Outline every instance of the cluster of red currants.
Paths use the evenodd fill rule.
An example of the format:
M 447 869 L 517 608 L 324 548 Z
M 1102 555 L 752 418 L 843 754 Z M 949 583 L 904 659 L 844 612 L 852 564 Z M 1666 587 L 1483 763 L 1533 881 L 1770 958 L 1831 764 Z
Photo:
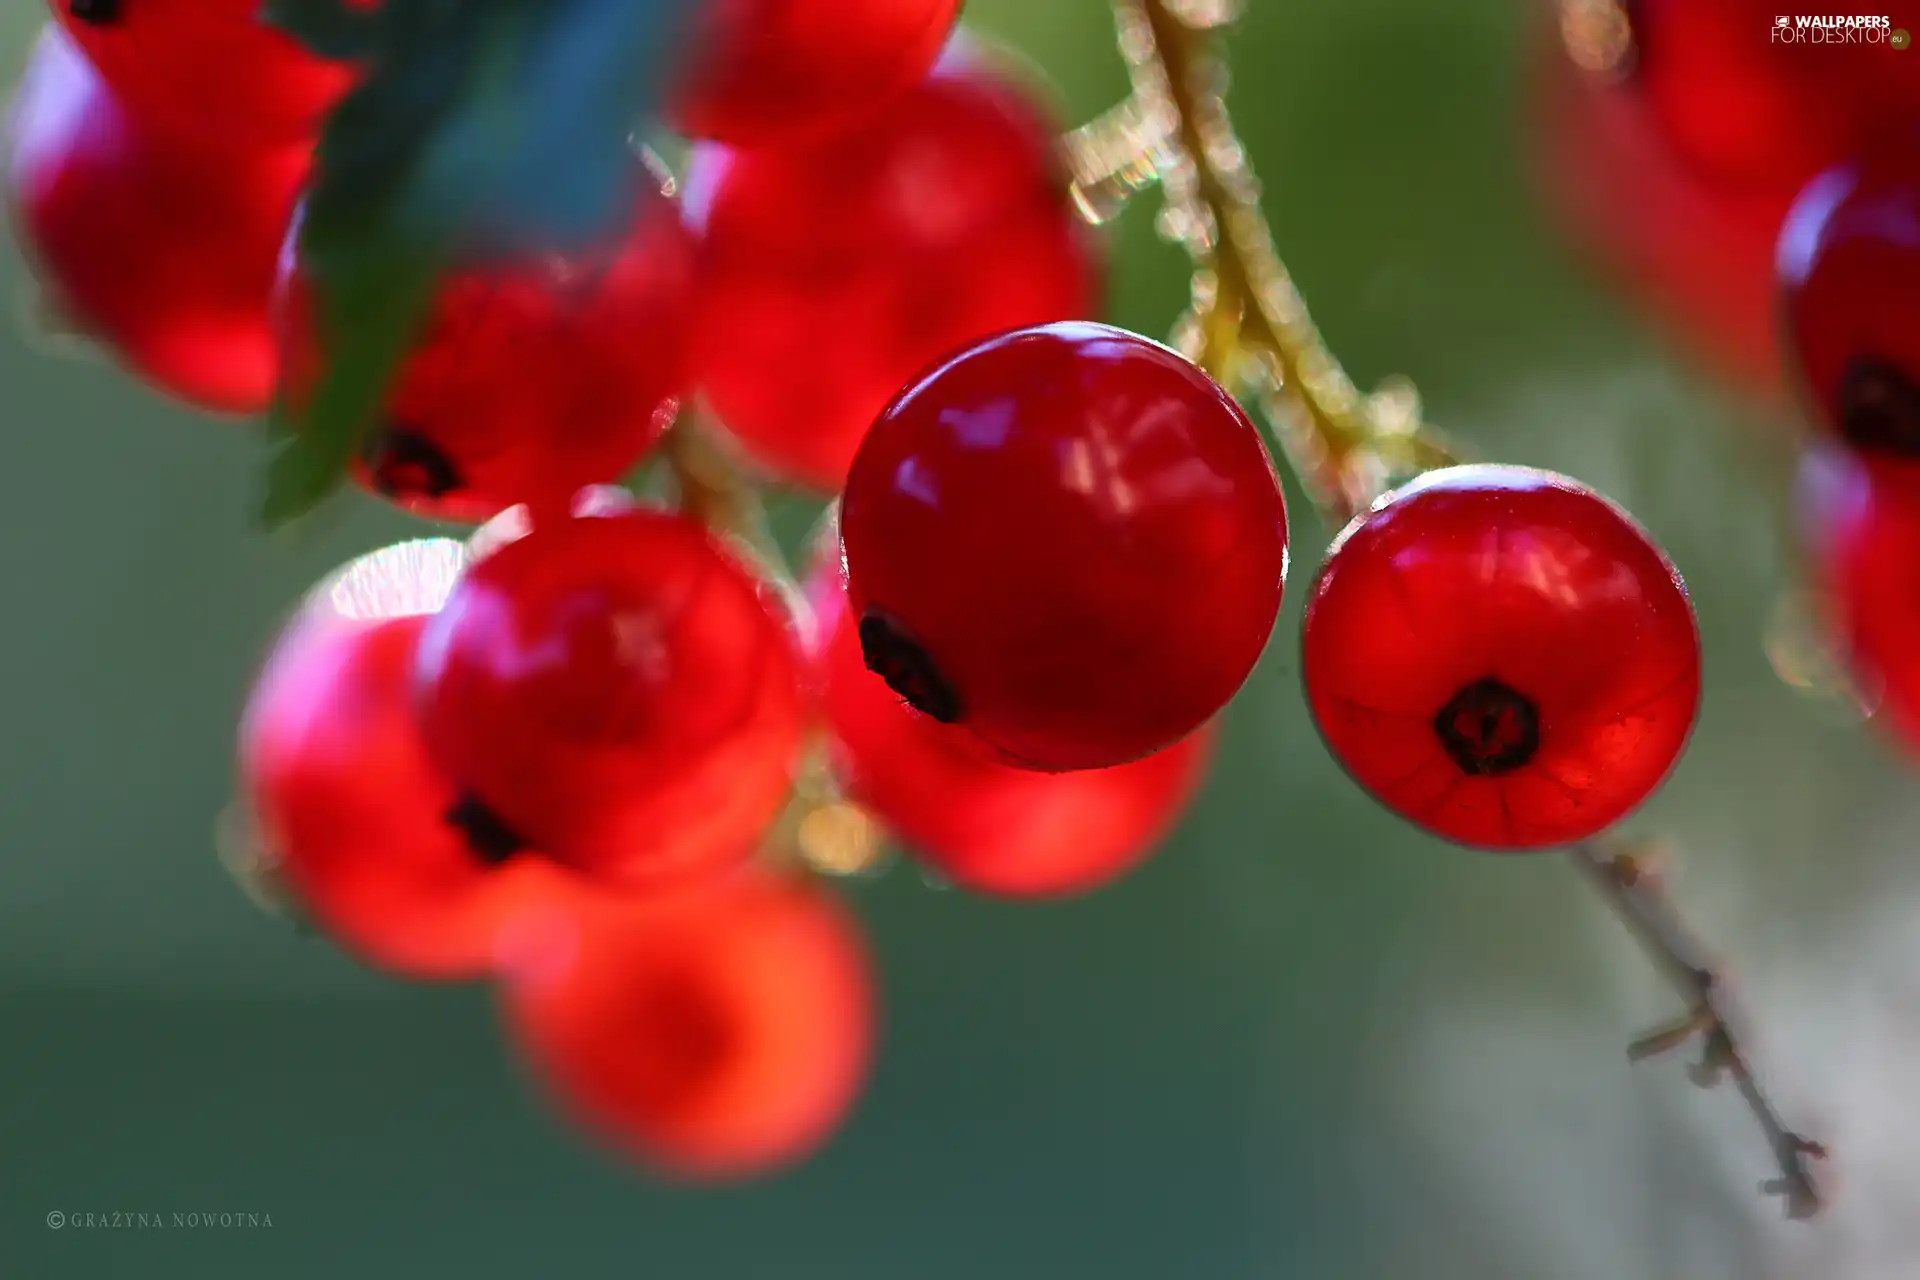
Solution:
M 1817 19 L 1784 18 L 1757 0 L 1632 0 L 1614 65 L 1556 83 L 1564 164 L 1556 167 L 1605 246 L 1702 345 L 1732 358 L 1742 375 L 1797 386 L 1818 428 L 1804 461 L 1804 512 L 1830 624 L 1867 700 L 1882 704 L 1899 739 L 1920 752 L 1920 611 L 1912 585 L 1920 579 L 1920 55 L 1882 3 L 1838 3 Z M 1573 21 L 1594 8 L 1569 2 L 1567 30 L 1575 56 L 1592 55 L 1592 30 Z
M 829 1132 L 857 1094 L 874 1033 L 868 962 L 849 917 L 781 854 L 808 805 L 808 761 L 947 879 L 991 895 L 1048 896 L 1093 889 L 1141 860 L 1200 786 L 1215 720 L 1252 672 L 1276 624 L 1288 562 L 1287 508 L 1267 446 L 1232 396 L 1176 351 L 1085 318 L 1100 305 L 1100 260 L 1073 203 L 1048 114 L 991 52 L 950 39 L 956 0 L 738 0 L 697 10 L 693 55 L 665 122 L 696 139 L 682 193 L 662 181 L 598 251 L 464 264 L 444 281 L 359 462 L 360 480 L 412 512 L 485 525 L 469 543 L 410 542 L 351 565 L 312 594 L 259 676 L 240 735 L 242 787 L 276 871 L 314 921 L 365 961 L 406 977 L 497 977 L 516 1043 L 570 1112 L 650 1165 L 691 1176 L 743 1175 L 799 1156 Z M 1699 700 L 1699 643 L 1676 571 L 1627 515 L 1588 488 L 1549 474 L 1491 465 L 1435 471 L 1381 500 L 1337 538 L 1310 593 L 1301 662 L 1310 708 L 1333 755 L 1386 806 L 1443 837 L 1487 849 L 1545 849 L 1593 837 L 1652 793 L 1682 752 Z M 244 410 L 310 385 L 320 352 L 297 248 L 281 251 L 319 117 L 351 78 L 252 24 L 252 0 L 73 0 L 21 92 L 13 180 L 23 234 L 57 298 L 154 383 L 206 405 Z M 728 530 L 604 487 L 643 460 L 693 393 L 770 478 L 839 496 L 838 518 L 804 590 L 790 590 Z

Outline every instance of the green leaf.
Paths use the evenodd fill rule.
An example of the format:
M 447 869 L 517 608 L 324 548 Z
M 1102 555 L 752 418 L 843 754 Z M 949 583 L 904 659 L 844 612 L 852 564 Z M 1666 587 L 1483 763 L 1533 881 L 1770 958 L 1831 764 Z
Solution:
M 322 355 L 318 380 L 299 404 L 276 405 L 274 428 L 284 439 L 270 469 L 262 519 L 271 527 L 303 514 L 332 492 L 375 424 L 392 377 L 429 306 L 439 271 L 466 255 L 571 247 L 606 232 L 621 217 L 642 179 L 627 139 L 656 99 L 657 70 L 673 48 L 688 0 L 389 0 L 369 17 L 331 0 L 273 0 L 275 19 L 319 50 L 354 49 L 367 75 L 328 121 L 299 230 L 303 269 L 316 297 Z

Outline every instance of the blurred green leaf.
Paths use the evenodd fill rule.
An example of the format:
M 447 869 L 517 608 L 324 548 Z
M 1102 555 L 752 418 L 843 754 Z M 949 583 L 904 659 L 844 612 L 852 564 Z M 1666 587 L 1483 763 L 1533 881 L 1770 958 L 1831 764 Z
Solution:
M 439 271 L 456 258 L 579 245 L 616 223 L 633 197 L 640 174 L 628 138 L 657 99 L 658 72 L 692 0 L 394 0 L 363 14 L 336 0 L 275 0 L 273 18 L 323 55 L 351 50 L 368 73 L 327 122 L 300 228 L 300 253 L 316 298 L 323 354 L 318 381 L 297 404 L 281 399 L 274 423 L 284 442 L 270 469 L 263 519 L 271 527 L 308 511 L 335 489 L 377 418 L 386 389 L 427 306 Z

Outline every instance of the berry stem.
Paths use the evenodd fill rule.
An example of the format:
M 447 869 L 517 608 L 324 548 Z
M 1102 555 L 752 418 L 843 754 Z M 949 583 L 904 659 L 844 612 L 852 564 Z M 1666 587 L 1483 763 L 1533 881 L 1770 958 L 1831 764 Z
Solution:
M 1118 201 L 1158 177 L 1165 201 L 1162 226 L 1187 249 L 1195 264 L 1192 307 L 1181 328 L 1178 344 L 1235 395 L 1257 395 L 1309 497 L 1331 522 L 1343 524 L 1397 482 L 1425 470 L 1455 464 L 1462 456 L 1423 418 L 1416 390 L 1402 379 L 1389 379 L 1370 393 L 1360 393 L 1323 340 L 1277 251 L 1260 203 L 1260 185 L 1234 132 L 1225 99 L 1227 71 L 1214 34 L 1236 15 L 1222 0 L 1113 0 L 1120 50 L 1131 71 L 1132 97 L 1066 139 L 1078 197 L 1089 216 L 1101 221 Z M 1610 840 L 1572 847 L 1573 861 L 1692 1007 L 1685 1018 L 1635 1043 L 1629 1053 L 1636 1060 L 1698 1041 L 1704 1050 L 1694 1078 L 1705 1086 L 1730 1077 L 1758 1123 L 1780 1169 L 1765 1190 L 1785 1197 L 1790 1217 L 1810 1217 L 1823 1202 L 1810 1165 L 1827 1151 L 1789 1128 L 1758 1082 L 1727 977 L 1641 856 Z
M 1696 1042 L 1701 1046 L 1701 1059 L 1693 1068 L 1693 1079 L 1706 1088 L 1730 1077 L 1759 1125 L 1779 1165 L 1779 1177 L 1765 1185 L 1767 1192 L 1784 1196 L 1789 1217 L 1806 1218 L 1816 1214 L 1825 1201 L 1811 1166 L 1827 1154 L 1825 1146 L 1792 1130 L 1762 1088 L 1748 1047 L 1751 1037 L 1724 970 L 1718 966 L 1709 949 L 1673 903 L 1649 854 L 1588 841 L 1568 849 L 1577 870 L 1604 896 L 1691 1008 L 1685 1016 L 1635 1042 L 1628 1050 L 1634 1060 L 1658 1056 Z
M 780 593 L 795 623 L 805 629 L 812 626 L 812 610 L 769 524 L 758 487 L 733 463 L 695 412 L 684 412 L 662 440 L 662 456 L 673 478 L 679 510 L 734 546 L 756 572 Z
M 1327 347 L 1275 247 L 1259 200 L 1261 188 L 1231 125 L 1224 97 L 1226 66 L 1214 47 L 1213 30 L 1232 16 L 1223 5 L 1176 4 L 1174 0 L 1114 0 L 1120 47 L 1131 71 L 1133 108 L 1113 111 L 1068 141 L 1083 208 L 1109 202 L 1113 193 L 1140 185 L 1143 160 L 1159 178 L 1166 203 L 1162 223 L 1196 260 L 1192 308 L 1183 325 L 1181 346 L 1230 391 L 1257 394 L 1315 505 L 1342 524 L 1397 479 L 1455 461 L 1452 449 L 1422 420 L 1417 395 L 1406 381 L 1391 378 L 1371 393 L 1360 393 Z

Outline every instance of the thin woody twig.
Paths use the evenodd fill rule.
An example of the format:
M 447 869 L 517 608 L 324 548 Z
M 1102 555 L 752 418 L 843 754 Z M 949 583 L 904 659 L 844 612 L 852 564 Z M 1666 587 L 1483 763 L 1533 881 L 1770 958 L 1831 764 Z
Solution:
M 1823 1196 L 1811 1166 L 1828 1155 L 1823 1145 L 1792 1130 L 1766 1094 L 1754 1069 L 1745 1021 L 1723 970 L 1674 903 L 1658 875 L 1647 875 L 1632 852 L 1610 852 L 1595 841 L 1573 846 L 1568 852 L 1578 870 L 1607 900 L 1690 1007 L 1684 1018 L 1633 1043 L 1628 1054 L 1636 1060 L 1663 1054 L 1697 1042 L 1703 1055 L 1692 1071 L 1695 1082 L 1708 1088 L 1730 1077 L 1760 1127 L 1779 1166 L 1781 1176 L 1766 1185 L 1767 1191 L 1785 1196 L 1789 1217 L 1809 1218 L 1823 1206 Z
M 1136 189 L 1144 180 L 1114 144 L 1115 132 L 1137 120 L 1136 155 L 1161 182 L 1167 206 L 1163 223 L 1188 250 L 1196 265 L 1193 307 L 1184 344 L 1206 369 L 1237 394 L 1251 387 L 1263 395 L 1282 443 L 1318 507 L 1337 522 L 1363 510 L 1398 477 L 1457 462 L 1459 455 L 1423 419 L 1412 386 L 1392 382 L 1368 396 L 1358 392 L 1323 340 L 1274 248 L 1255 176 L 1232 129 L 1224 99 L 1225 66 L 1212 47 L 1212 21 L 1199 21 L 1180 0 L 1113 0 L 1122 51 L 1132 72 L 1134 106 L 1105 117 L 1092 175 Z M 1790 1217 L 1811 1217 L 1824 1201 L 1811 1167 L 1827 1150 L 1789 1127 L 1758 1082 L 1747 1031 L 1724 974 L 1669 896 L 1662 878 L 1646 858 L 1588 842 L 1570 850 L 1573 860 L 1690 1005 L 1684 1017 L 1634 1043 L 1628 1053 L 1637 1060 L 1698 1042 L 1703 1050 L 1693 1078 L 1704 1086 L 1730 1077 L 1761 1129 L 1780 1170 L 1764 1189 L 1785 1197 Z

